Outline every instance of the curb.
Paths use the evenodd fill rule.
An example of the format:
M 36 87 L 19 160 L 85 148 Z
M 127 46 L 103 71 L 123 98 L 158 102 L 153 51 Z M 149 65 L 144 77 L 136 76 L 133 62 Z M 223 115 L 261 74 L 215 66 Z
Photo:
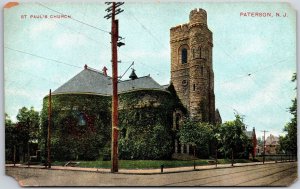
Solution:
M 149 172 L 140 172 L 139 174 L 138 170 L 146 171 L 148 169 L 122 169 L 118 170 L 121 172 L 113 173 L 114 174 L 118 174 L 139 175 L 144 175 L 165 174 L 170 174 L 187 172 L 200 171 L 219 169 L 222 169 L 240 167 L 253 166 L 270 164 L 287 163 L 294 162 L 296 161 L 284 162 L 276 162 L 278 163 L 271 161 L 273 162 L 265 162 L 265 164 L 261 163 L 262 162 L 256 163 L 242 163 L 232 166 L 230 165 L 232 164 L 223 164 L 223 166 L 217 167 L 216 168 L 214 164 L 210 167 L 204 167 L 198 166 L 198 168 L 194 169 L 193 170 L 193 166 L 187 167 L 181 167 L 177 168 L 180 170 L 173 170 L 175 171 L 169 170 L 173 168 L 165 168 L 165 172 L 160 172 L 160 169 L 149 169 Z M 25 168 L 51 170 L 57 171 L 59 170 L 66 171 L 74 171 L 89 172 L 105 174 L 111 174 L 110 169 L 106 169 L 92 168 L 84 168 L 78 167 L 74 168 L 70 167 L 67 168 L 62 166 L 51 166 L 53 167 L 49 169 L 42 166 L 30 165 L 30 168 L 26 165 L 21 165 L 19 164 L 15 166 L 11 164 L 6 164 L 5 167 L 16 168 L 22 168 L 27 169 Z

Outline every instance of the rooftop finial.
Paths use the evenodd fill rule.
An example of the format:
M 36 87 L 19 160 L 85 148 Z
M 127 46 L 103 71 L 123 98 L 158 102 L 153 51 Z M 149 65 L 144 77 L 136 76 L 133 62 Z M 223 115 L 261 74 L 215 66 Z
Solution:
M 103 75 L 106 76 L 107 76 L 107 70 L 108 70 L 105 65 L 102 70 L 103 71 Z
M 84 69 L 87 69 L 88 67 L 86 63 L 84 66 Z

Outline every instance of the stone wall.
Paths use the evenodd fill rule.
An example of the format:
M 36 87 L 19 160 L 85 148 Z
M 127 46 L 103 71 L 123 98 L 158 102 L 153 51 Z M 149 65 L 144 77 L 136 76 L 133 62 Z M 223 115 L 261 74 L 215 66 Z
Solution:
M 213 44 L 212 33 L 207 26 L 207 15 L 205 10 L 201 9 L 195 9 L 190 12 L 189 19 L 189 23 L 170 28 L 171 63 L 171 80 L 180 99 L 189 112 L 190 117 L 197 120 L 214 123 L 215 115 L 214 77 L 212 62 L 212 50 Z M 187 61 L 186 63 L 182 61 L 182 50 L 187 49 Z

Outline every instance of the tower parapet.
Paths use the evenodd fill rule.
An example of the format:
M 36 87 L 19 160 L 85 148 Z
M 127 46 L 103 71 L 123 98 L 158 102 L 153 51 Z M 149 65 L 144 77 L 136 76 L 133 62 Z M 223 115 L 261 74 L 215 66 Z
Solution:
M 190 25 L 197 24 L 203 24 L 207 25 L 207 14 L 205 10 L 200 8 L 201 9 L 195 9 L 190 12 L 189 19 L 190 22 L 189 23 Z
M 171 28 L 170 31 L 170 40 L 172 41 L 178 39 L 184 38 L 186 37 L 189 30 L 189 25 L 187 24 L 181 24 L 183 25 L 179 25 Z

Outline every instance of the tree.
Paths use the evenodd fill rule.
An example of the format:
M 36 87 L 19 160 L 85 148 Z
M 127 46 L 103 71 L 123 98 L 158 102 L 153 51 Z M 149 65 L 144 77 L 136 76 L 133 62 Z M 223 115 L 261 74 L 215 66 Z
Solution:
M 208 156 L 210 152 L 209 151 L 210 144 L 213 137 L 213 129 L 212 125 L 208 124 L 209 123 L 190 121 L 192 120 L 188 120 L 183 123 L 183 124 L 179 131 L 179 139 L 182 145 L 183 144 L 190 145 L 196 147 L 204 156 Z
M 295 97 L 292 101 L 292 105 L 293 106 L 289 107 L 289 111 L 292 115 L 292 117 L 290 121 L 286 124 L 283 130 L 283 131 L 287 133 L 286 136 L 280 137 L 279 142 L 282 150 L 288 153 L 297 154 L 297 97 Z M 294 82 L 296 81 L 296 73 L 294 73 L 291 81 Z
M 33 107 L 29 109 L 25 107 L 22 107 L 19 111 L 17 115 L 17 120 L 16 127 L 18 135 L 18 141 L 20 142 L 23 149 L 23 160 L 25 160 L 25 155 L 27 151 L 28 157 L 30 154 L 29 143 L 33 142 L 37 142 L 39 134 L 39 112 L 35 111 Z M 26 147 L 27 145 L 27 149 L 26 151 Z
M 245 125 L 243 122 L 243 118 L 238 114 L 235 115 L 235 120 L 233 121 L 228 121 L 221 125 L 220 130 L 220 141 L 222 145 L 221 147 L 221 151 L 222 151 L 226 154 L 231 153 L 231 161 L 233 167 L 234 155 L 235 154 L 239 152 L 243 152 L 247 144 L 247 137 L 244 131 L 245 131 Z
M 15 127 L 7 113 L 5 113 L 5 153 L 6 161 L 11 160 L 13 160 L 14 151 L 15 146 L 17 143 L 17 135 Z

